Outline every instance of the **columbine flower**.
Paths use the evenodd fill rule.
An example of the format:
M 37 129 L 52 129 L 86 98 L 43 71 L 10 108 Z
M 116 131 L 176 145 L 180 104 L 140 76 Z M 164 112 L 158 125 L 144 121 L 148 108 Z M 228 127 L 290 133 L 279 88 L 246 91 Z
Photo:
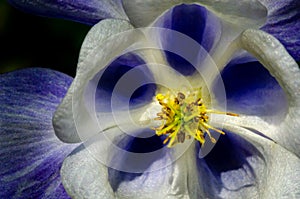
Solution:
M 123 5 L 131 23 L 137 26 L 143 26 L 151 22 L 151 27 L 160 27 L 168 29 L 148 28 L 134 30 L 129 21 L 112 19 L 102 21 L 92 28 L 85 40 L 80 55 L 77 74 L 67 94 L 55 113 L 53 121 L 57 137 L 66 142 L 84 142 L 65 159 L 61 172 L 64 186 L 70 196 L 77 198 L 232 198 L 263 198 L 296 197 L 299 191 L 298 184 L 300 167 L 297 130 L 299 131 L 299 68 L 284 48 L 273 36 L 258 30 L 244 30 L 248 28 L 258 27 L 263 23 L 266 12 L 262 5 L 253 1 L 234 2 L 227 4 L 222 1 L 211 2 L 203 2 L 209 10 L 197 4 L 176 6 L 155 18 L 169 7 L 169 3 L 124 1 Z M 6 169 L 1 179 L 11 183 L 23 176 L 26 177 L 39 163 L 21 168 Z M 294 57 L 298 58 L 297 46 L 287 45 Z M 279 8 L 269 2 L 269 12 Z M 248 51 L 252 56 L 245 53 L 235 54 L 242 49 Z M 34 180 L 27 183 L 21 179 L 23 183 L 34 187 Z M 51 184 L 44 197 L 57 184 Z M 285 37 L 280 37 L 283 43 L 291 41 Z M 187 35 L 167 30 L 172 29 Z M 141 14 L 147 8 L 149 12 Z M 13 141 L 9 146 L 17 145 Z M 3 109 L 7 116 L 8 109 Z M 220 77 L 218 70 L 223 71 Z M 296 16 L 297 12 L 289 16 Z M 170 144 L 168 149 L 165 144 Z

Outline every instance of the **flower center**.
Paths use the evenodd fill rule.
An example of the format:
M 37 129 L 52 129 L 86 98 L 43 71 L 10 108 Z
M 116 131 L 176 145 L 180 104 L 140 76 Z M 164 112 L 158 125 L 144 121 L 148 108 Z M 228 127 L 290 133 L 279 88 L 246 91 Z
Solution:
M 168 143 L 167 147 L 171 147 L 178 143 L 183 143 L 187 139 L 193 138 L 197 140 L 202 144 L 206 143 L 205 142 L 205 135 L 207 134 L 212 142 L 214 143 L 217 141 L 212 136 L 210 130 L 212 130 L 224 135 L 224 132 L 209 125 L 209 114 L 224 114 L 234 116 L 238 116 L 238 114 L 218 111 L 209 109 L 206 107 L 201 96 L 201 88 L 195 91 L 184 94 L 178 91 L 177 96 L 171 95 L 169 92 L 165 95 L 161 94 L 157 94 L 156 97 L 157 100 L 162 107 L 161 112 L 157 113 L 155 120 L 163 120 L 160 126 L 153 129 L 156 131 L 156 135 L 160 136 L 165 135 L 167 136 L 163 143 L 165 144 Z

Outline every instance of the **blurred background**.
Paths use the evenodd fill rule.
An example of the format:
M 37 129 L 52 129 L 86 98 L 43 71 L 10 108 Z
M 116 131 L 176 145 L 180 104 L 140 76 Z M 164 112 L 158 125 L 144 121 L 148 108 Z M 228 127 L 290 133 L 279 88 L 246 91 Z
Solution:
M 40 67 L 49 68 L 60 71 L 74 77 L 76 69 L 77 61 L 81 45 L 85 36 L 91 27 L 87 25 L 61 19 L 55 19 L 42 17 L 29 14 L 16 9 L 4 0 L 0 0 L 0 73 L 3 73 L 18 69 L 32 67 Z

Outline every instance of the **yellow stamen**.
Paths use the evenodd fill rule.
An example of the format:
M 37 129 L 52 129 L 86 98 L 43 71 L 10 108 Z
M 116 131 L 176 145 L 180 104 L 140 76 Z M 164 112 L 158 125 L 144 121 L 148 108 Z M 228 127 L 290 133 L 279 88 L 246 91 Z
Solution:
M 211 135 L 210 129 L 224 135 L 224 132 L 214 127 L 209 124 L 209 118 L 208 114 L 223 114 L 231 116 L 238 116 L 238 114 L 228 112 L 224 112 L 215 110 L 207 109 L 203 101 L 201 94 L 201 88 L 186 94 L 179 92 L 176 97 L 168 93 L 164 95 L 160 93 L 156 95 L 156 99 L 162 107 L 161 112 L 157 113 L 157 118 L 154 120 L 162 120 L 162 125 L 154 129 L 158 136 L 165 135 L 167 136 L 163 142 L 164 144 L 168 143 L 167 147 L 171 147 L 178 143 L 183 143 L 187 139 L 193 138 L 197 140 L 202 144 L 206 143 L 205 142 L 205 135 L 208 135 L 212 143 L 216 143 L 216 139 Z

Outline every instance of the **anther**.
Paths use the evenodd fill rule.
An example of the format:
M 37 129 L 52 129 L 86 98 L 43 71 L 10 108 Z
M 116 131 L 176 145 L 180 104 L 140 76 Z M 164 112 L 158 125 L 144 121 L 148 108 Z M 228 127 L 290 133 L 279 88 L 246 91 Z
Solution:
M 172 147 L 177 143 L 183 143 L 185 139 L 189 139 L 193 138 L 197 140 L 202 144 L 206 143 L 205 142 L 204 135 L 208 135 L 212 143 L 216 143 L 216 139 L 211 136 L 210 130 L 216 131 L 221 134 L 225 134 L 224 132 L 209 125 L 209 116 L 206 114 L 226 114 L 232 116 L 237 116 L 239 114 L 222 112 L 214 110 L 206 109 L 206 108 L 201 97 L 201 89 L 188 94 L 187 96 L 180 92 L 179 91 L 176 97 L 169 94 L 165 95 L 159 94 L 156 97 L 157 100 L 162 107 L 161 112 L 157 113 L 155 120 L 162 120 L 162 125 L 154 129 L 158 136 L 165 135 L 167 136 L 163 142 L 164 144 L 168 143 L 168 147 Z

